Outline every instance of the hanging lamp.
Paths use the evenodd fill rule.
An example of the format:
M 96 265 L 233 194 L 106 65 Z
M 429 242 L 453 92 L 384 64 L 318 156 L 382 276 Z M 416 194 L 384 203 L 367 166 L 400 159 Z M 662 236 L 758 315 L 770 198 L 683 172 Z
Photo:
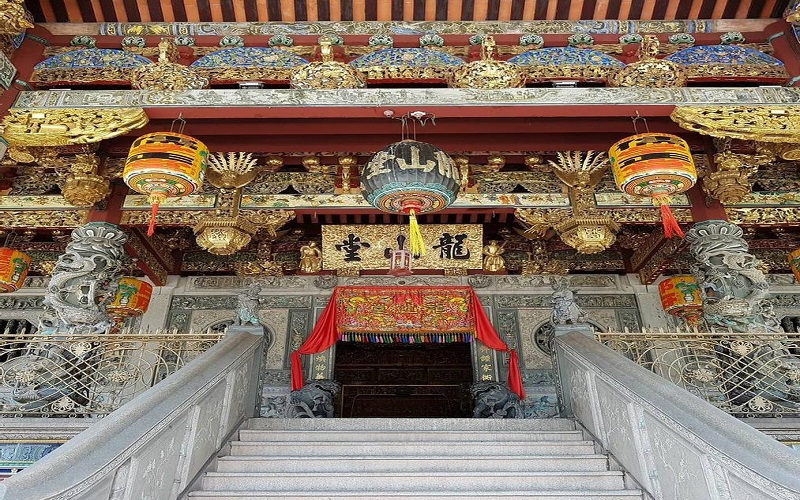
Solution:
M 7 293 L 16 291 L 21 288 L 27 276 L 31 263 L 31 257 L 27 254 L 18 250 L 7 247 L 0 247 L 0 293 Z
M 690 326 L 695 327 L 702 323 L 703 317 L 703 306 L 700 288 L 695 279 L 692 275 L 676 275 L 666 279 L 659 284 L 659 293 L 662 306 L 665 312 L 671 315 L 683 318 Z
M 797 282 L 800 283 L 800 248 L 791 252 L 788 256 L 788 260 L 789 264 Z
M 153 207 L 147 234 L 153 236 L 155 229 L 156 218 L 160 204 L 170 197 L 181 197 L 200 191 L 202 187 L 204 174 L 207 166 L 208 148 L 200 141 L 182 133 L 186 121 L 179 117 L 174 123 L 169 132 L 157 132 L 144 135 L 133 142 L 123 170 L 123 180 L 133 190 L 148 197 L 147 201 Z M 176 123 L 180 124 L 177 132 L 172 131 Z
M 697 173 L 688 144 L 682 138 L 669 134 L 648 132 L 627 137 L 617 142 L 608 151 L 616 184 L 621 191 L 633 196 L 651 198 L 654 205 L 660 206 L 663 225 L 666 237 L 678 236 L 683 238 L 684 234 L 669 206 L 671 201 L 670 196 L 685 192 L 697 182 Z
M 152 294 L 153 288 L 151 284 L 141 280 L 131 277 L 124 277 L 120 279 L 114 300 L 108 305 L 106 309 L 109 315 L 113 318 L 121 320 L 130 317 L 135 317 L 140 316 L 146 312 L 148 308 Z
M 416 217 L 420 214 L 443 210 L 455 201 L 459 188 L 459 175 L 452 158 L 443 151 L 431 144 L 410 139 L 406 139 L 390 145 L 374 154 L 365 166 L 362 178 L 363 189 L 362 194 L 371 205 L 384 212 L 409 215 L 409 240 L 411 253 L 415 256 L 425 255 L 426 250 Z

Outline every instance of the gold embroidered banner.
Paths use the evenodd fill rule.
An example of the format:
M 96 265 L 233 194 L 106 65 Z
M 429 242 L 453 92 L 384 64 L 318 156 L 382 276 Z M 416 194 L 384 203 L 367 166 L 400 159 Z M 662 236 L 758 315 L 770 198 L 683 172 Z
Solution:
M 368 269 L 390 269 L 390 252 L 403 243 L 403 248 L 409 249 L 408 225 L 374 225 L 370 226 L 350 225 L 323 225 L 322 230 L 322 254 L 323 270 L 333 270 L 349 268 Z M 428 250 L 426 254 L 412 260 L 412 269 L 482 269 L 483 226 L 479 224 L 435 224 L 419 226 Z

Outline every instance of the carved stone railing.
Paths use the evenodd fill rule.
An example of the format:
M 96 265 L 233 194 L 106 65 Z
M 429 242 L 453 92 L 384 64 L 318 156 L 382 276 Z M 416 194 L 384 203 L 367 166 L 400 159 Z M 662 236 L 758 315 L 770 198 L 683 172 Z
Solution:
M 585 335 L 572 333 L 555 339 L 555 353 L 563 394 L 564 414 L 574 416 L 630 474 L 639 484 L 657 500 L 678 499 L 721 499 L 796 500 L 800 494 L 800 457 L 785 446 L 636 364 Z
M 134 334 L 125 332 L 116 334 L 48 335 L 38 334 L 0 334 L 0 416 L 29 417 L 101 417 L 115 410 L 183 366 L 218 342 L 222 338 L 222 333 L 154 333 Z
M 773 333 L 758 334 L 729 332 L 723 333 L 674 332 L 670 333 L 597 333 L 594 338 L 643 367 L 661 376 L 737 418 L 754 417 L 800 417 L 800 334 L 794 333 L 777 334 Z
M 263 347 L 263 330 L 259 327 L 230 327 L 224 339 L 178 371 L 89 428 L 21 473 L 0 483 L 0 500 L 37 500 L 73 499 L 94 500 L 146 498 L 165 500 L 176 499 L 242 421 L 255 414 L 258 380 Z

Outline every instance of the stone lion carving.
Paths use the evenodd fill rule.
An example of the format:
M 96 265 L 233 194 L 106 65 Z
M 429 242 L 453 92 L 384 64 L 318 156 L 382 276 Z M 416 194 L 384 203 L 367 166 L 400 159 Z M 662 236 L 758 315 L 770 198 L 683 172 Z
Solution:
M 575 293 L 569 289 L 568 284 L 566 280 L 555 280 L 550 284 L 554 291 L 551 301 L 553 308 L 551 315 L 551 322 L 555 325 L 565 325 L 584 324 L 588 322 L 588 314 L 575 303 Z
M 523 418 L 523 412 L 521 403 L 517 395 L 508 389 L 506 385 L 502 383 L 491 381 L 474 383 L 471 388 L 474 404 L 473 418 L 483 418 L 512 419 Z
M 332 418 L 334 415 L 334 400 L 341 387 L 340 383 L 330 380 L 314 380 L 307 383 L 302 389 L 296 390 L 291 392 L 289 406 L 287 413 L 288 418 Z

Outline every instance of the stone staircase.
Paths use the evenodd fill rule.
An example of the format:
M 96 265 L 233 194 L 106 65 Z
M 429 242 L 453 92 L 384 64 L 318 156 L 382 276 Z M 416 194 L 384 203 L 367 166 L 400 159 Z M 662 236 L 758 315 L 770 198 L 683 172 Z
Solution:
M 185 499 L 284 499 L 288 500 L 351 499 L 413 500 L 445 498 L 449 499 L 610 500 L 642 500 L 641 491 L 625 489 L 622 472 L 608 470 L 608 457 L 595 451 L 595 444 L 568 419 L 535 420 L 442 419 L 251 419 L 239 429 L 238 440 L 231 441 L 229 454 L 221 457 L 206 471 Z

